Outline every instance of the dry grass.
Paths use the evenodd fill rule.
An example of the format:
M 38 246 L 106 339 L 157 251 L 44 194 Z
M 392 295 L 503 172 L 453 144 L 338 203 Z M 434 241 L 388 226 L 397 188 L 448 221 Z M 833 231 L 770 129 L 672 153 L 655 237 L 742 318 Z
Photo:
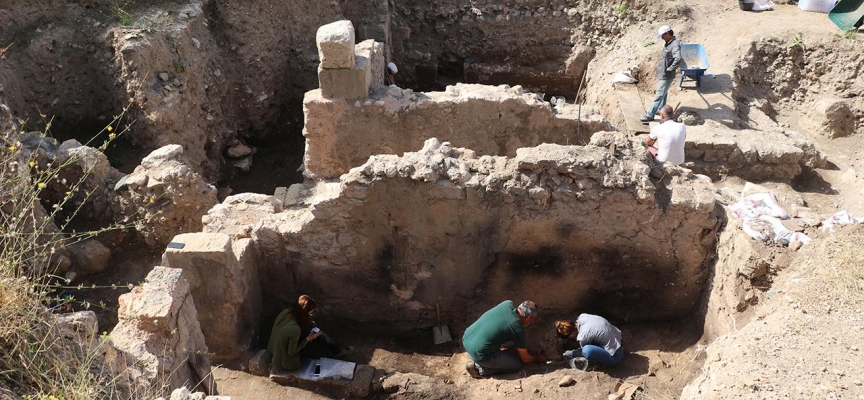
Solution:
M 850 305 L 859 306 L 864 305 L 864 227 L 856 226 L 850 226 L 837 231 L 835 235 L 826 245 L 830 250 L 826 264 L 827 269 L 826 274 L 831 287 L 831 291 L 834 297 Z
M 6 387 L 28 399 L 72 400 L 126 398 L 131 396 L 98 361 L 99 349 L 64 338 L 58 327 L 57 320 L 46 305 L 51 301 L 52 286 L 60 280 L 52 274 L 57 266 L 56 250 L 68 244 L 94 236 L 101 232 L 63 233 L 63 226 L 54 226 L 58 213 L 76 198 L 82 205 L 90 194 L 78 192 L 81 182 L 70 183 L 69 189 L 59 202 L 43 209 L 41 200 L 52 180 L 58 180 L 60 171 L 78 161 L 73 158 L 59 165 L 52 165 L 53 161 L 40 159 L 37 151 L 26 151 L 17 139 L 23 123 L 13 120 L 9 111 L 0 103 L 0 246 L 0 360 L 0 387 Z M 85 171 L 82 182 L 90 171 Z M 105 127 L 110 132 L 114 129 Z

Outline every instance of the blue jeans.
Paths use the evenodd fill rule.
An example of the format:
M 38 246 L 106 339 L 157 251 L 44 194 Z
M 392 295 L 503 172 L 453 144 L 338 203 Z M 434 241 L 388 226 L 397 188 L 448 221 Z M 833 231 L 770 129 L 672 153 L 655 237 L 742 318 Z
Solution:
M 618 349 L 613 356 L 610 356 L 608 352 L 602 347 L 593 345 L 587 345 L 582 348 L 582 356 L 592 362 L 607 365 L 614 365 L 620 362 L 623 356 L 623 346 Z
M 660 110 L 667 102 L 667 94 L 672 82 L 675 79 L 660 79 L 658 82 L 657 92 L 654 100 L 651 106 L 647 112 L 646 116 L 653 119 L 655 114 L 657 114 Z
M 481 362 L 474 361 L 481 376 L 485 376 L 508 373 L 517 372 L 522 368 L 522 362 L 520 357 L 516 353 L 508 351 L 498 351 L 491 359 Z

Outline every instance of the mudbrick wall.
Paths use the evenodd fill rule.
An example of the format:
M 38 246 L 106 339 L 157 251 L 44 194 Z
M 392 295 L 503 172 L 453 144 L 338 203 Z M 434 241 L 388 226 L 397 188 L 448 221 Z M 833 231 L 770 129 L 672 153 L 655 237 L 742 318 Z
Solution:
M 542 143 L 587 144 L 593 133 L 611 129 L 611 125 L 600 115 L 586 107 L 580 110 L 572 105 L 555 107 L 518 87 L 456 84 L 443 92 L 414 92 L 408 89 L 378 87 L 366 101 L 349 101 L 323 98 L 319 90 L 309 91 L 304 99 L 306 149 L 304 158 L 305 176 L 316 179 L 334 178 L 367 161 L 370 156 L 377 154 L 399 154 L 419 148 L 426 139 L 433 137 L 450 142 L 453 146 L 469 148 L 479 155 L 515 156 L 517 149 Z
M 620 318 L 649 319 L 675 318 L 694 310 L 708 278 L 706 261 L 715 244 L 718 220 L 710 180 L 673 167 L 658 174 L 663 181 L 650 179 L 650 156 L 642 144 L 617 133 L 600 133 L 586 146 L 543 145 L 518 150 L 514 157 L 485 156 L 429 138 L 421 151 L 398 155 L 379 155 L 335 181 L 295 185 L 276 194 L 285 204 L 273 200 L 216 205 L 203 219 L 205 232 L 223 232 L 237 239 L 251 236 L 263 261 L 259 269 L 265 315 L 274 314 L 300 291 L 327 299 L 331 316 L 355 321 L 432 322 L 436 301 L 447 314 L 461 309 L 466 301 L 530 297 L 547 309 L 563 311 L 590 304 Z

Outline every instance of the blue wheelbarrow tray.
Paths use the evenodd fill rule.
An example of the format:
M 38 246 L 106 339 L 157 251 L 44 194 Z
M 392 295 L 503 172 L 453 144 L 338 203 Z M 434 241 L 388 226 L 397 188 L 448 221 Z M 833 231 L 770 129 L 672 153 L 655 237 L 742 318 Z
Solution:
M 852 29 L 857 25 L 860 26 L 864 18 L 864 0 L 842 0 L 829 12 L 829 19 L 840 29 L 844 31 Z
M 695 78 L 697 87 L 701 87 L 701 77 L 706 76 L 714 77 L 712 75 L 704 73 L 710 66 L 704 46 L 700 44 L 681 44 L 681 60 L 679 67 L 681 71 L 681 75 L 679 83 L 679 87 L 683 86 L 684 77 L 688 76 Z

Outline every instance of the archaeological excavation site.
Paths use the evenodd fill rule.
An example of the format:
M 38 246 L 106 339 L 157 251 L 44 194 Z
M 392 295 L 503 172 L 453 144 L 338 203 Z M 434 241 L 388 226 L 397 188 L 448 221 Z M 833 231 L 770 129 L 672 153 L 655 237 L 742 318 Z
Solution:
M 810 0 L 669 1 L 527 0 L 4 0 L 0 6 L 0 268 L 0 400 L 63 399 L 522 399 L 864 399 L 864 55 L 864 29 L 840 22 L 864 17 L 861 0 L 844 0 L 822 11 Z M 495 354 L 520 360 L 522 366 L 494 375 L 491 361 L 474 356 L 472 337 L 507 299 L 514 324 L 487 340 Z M 586 333 L 581 314 L 601 316 L 620 331 L 618 362 L 597 362 L 588 355 Z M 579 352 L 574 360 L 555 321 L 577 321 Z M 679 131 L 683 163 L 672 161 L 664 135 Z M 655 97 L 669 107 L 652 114 Z

